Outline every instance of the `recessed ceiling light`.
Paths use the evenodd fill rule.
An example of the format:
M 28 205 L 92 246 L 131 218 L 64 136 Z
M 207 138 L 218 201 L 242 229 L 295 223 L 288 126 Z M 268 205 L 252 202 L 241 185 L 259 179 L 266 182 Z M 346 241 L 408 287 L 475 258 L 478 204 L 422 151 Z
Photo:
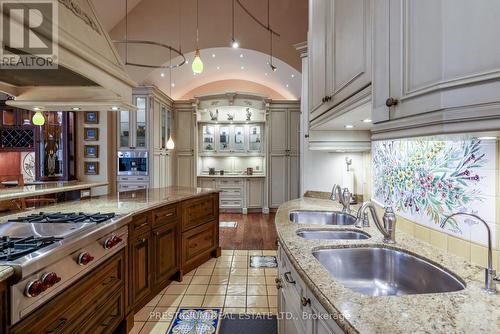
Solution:
M 215 58 L 217 56 L 214 54 L 212 54 L 212 58 Z
M 72 110 L 77 111 L 81 109 L 78 107 L 73 107 Z
M 242 54 L 241 53 L 239 57 L 242 58 L 245 56 Z
M 268 76 L 268 73 L 266 71 L 265 76 Z
M 220 66 L 217 66 L 216 69 L 219 70 L 220 70 Z
M 162 78 L 163 77 L 166 75 L 163 73 L 160 74 Z
M 175 87 L 175 83 L 171 83 L 171 87 Z
M 187 58 L 185 61 L 186 64 L 189 64 L 189 60 Z
M 293 74 L 291 74 L 291 78 L 294 78 L 296 76 Z
M 111 110 L 115 111 L 119 110 L 119 107 L 115 106 L 114 106 L 110 108 L 112 109 Z
M 478 137 L 479 140 L 496 140 L 497 138 L 498 137 L 490 136 L 485 136 L 483 137 Z
M 364 119 L 363 122 L 366 123 L 370 123 L 373 121 L 370 119 Z
M 34 107 L 34 109 L 33 107 L 34 111 L 39 111 L 43 109 L 39 107 Z
M 243 66 L 241 66 L 241 70 L 244 70 L 246 68 Z
M 237 41 L 233 40 L 232 43 L 232 47 L 236 49 L 237 48 L 239 48 L 239 43 Z
M 354 126 L 349 124 L 347 125 L 345 125 L 346 130 L 347 129 L 351 129 L 355 127 Z
M 287 89 L 289 86 L 289 84 L 286 84 Z

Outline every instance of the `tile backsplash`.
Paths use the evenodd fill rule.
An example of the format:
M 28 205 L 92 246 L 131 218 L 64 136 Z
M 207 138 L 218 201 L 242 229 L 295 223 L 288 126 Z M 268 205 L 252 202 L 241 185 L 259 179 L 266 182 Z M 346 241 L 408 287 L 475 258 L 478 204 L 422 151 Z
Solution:
M 372 192 L 374 200 L 384 206 L 391 205 L 399 215 L 420 225 L 484 245 L 487 243 L 486 231 L 480 223 L 468 218 L 459 218 L 452 220 L 445 226 L 441 227 L 443 220 L 452 213 L 457 212 L 474 213 L 485 219 L 492 231 L 492 235 L 495 240 L 497 224 L 495 226 L 498 176 L 497 155 L 498 150 L 496 139 L 483 140 L 467 135 L 452 135 L 380 141 L 372 142 L 373 187 Z

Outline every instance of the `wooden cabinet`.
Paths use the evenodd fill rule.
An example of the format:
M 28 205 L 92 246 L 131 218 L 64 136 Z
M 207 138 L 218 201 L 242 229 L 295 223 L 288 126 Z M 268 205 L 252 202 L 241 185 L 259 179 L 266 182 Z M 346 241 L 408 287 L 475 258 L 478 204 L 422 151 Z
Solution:
M 493 0 L 474 2 L 462 0 L 457 1 L 431 0 L 424 1 L 414 0 L 404 1 L 384 0 L 378 2 L 374 9 L 374 72 L 373 119 L 375 123 L 386 122 L 374 127 L 375 138 L 389 137 L 396 134 L 408 136 L 434 133 L 463 132 L 498 129 L 498 114 L 500 82 L 500 44 L 496 42 L 500 28 L 500 2 Z
M 8 304 L 9 306 L 8 299 L 8 288 L 7 281 L 5 280 L 0 282 L 0 334 L 3 334 L 7 333 L 7 328 L 9 311 Z
M 371 8 L 372 0 L 310 0 L 309 6 L 310 10 L 308 46 L 309 58 L 309 119 L 314 126 L 322 124 L 324 119 L 329 119 L 343 113 L 361 98 L 369 98 L 371 81 L 371 45 L 372 41 Z M 322 120 L 315 120 L 320 116 Z
M 219 209 L 219 205 L 218 201 L 219 197 L 218 194 L 213 194 L 201 197 L 186 201 L 182 203 L 181 212 L 181 229 L 183 233 L 188 230 L 203 224 L 211 221 L 218 220 Z
M 179 239 L 177 234 L 178 232 L 178 225 L 176 221 L 174 222 L 157 228 L 153 230 L 153 246 L 154 252 L 153 256 L 154 266 L 154 285 L 157 286 L 164 283 L 168 283 L 168 279 L 178 271 L 178 252 L 179 248 L 177 243 Z
M 152 239 L 150 230 L 142 233 L 132 236 L 130 241 L 130 271 L 131 275 L 130 279 L 131 283 L 130 290 L 130 294 L 131 304 L 135 306 L 136 305 L 141 304 L 142 300 L 148 297 L 151 293 L 153 288 L 152 283 Z
M 248 178 L 246 181 L 246 208 L 262 208 L 264 204 L 264 178 Z
M 54 333 L 111 333 L 116 329 L 124 317 L 125 313 L 125 267 L 125 250 L 122 250 L 62 293 L 58 295 L 9 330 L 9 333 L 17 334 Z
M 269 164 L 269 196 L 271 208 L 276 208 L 284 202 L 299 197 L 299 145 L 300 111 L 297 109 L 283 109 L 271 109 L 270 124 L 270 141 Z

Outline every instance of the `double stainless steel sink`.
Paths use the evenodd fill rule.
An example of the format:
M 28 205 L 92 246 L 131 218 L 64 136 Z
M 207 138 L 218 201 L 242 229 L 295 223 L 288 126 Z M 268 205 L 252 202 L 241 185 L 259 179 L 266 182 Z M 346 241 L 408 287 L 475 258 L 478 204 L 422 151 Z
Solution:
M 375 247 L 360 247 L 329 249 L 321 249 L 313 252 L 313 254 L 332 276 L 346 287 L 363 294 L 373 296 L 406 295 L 417 294 L 440 293 L 463 290 L 466 286 L 463 281 L 451 273 L 422 258 L 403 251 L 373 246 Z
M 296 211 L 290 211 L 290 220 L 294 223 L 298 224 L 319 225 L 354 225 L 356 221 L 356 217 L 346 213 L 335 211 L 305 211 L 300 210 Z
M 339 231 L 331 230 L 297 230 L 297 235 L 303 238 L 308 239 L 313 239 L 336 240 L 362 240 L 369 239 L 370 235 L 364 232 L 359 231 L 343 230 L 337 230 Z

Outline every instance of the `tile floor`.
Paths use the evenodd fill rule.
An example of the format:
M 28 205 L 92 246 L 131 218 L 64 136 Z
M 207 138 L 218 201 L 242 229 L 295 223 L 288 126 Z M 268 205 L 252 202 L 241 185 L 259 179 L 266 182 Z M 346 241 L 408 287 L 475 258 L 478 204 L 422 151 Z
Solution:
M 249 267 L 249 255 L 276 255 L 276 251 L 248 250 L 223 250 L 220 258 L 210 260 L 186 275 L 183 282 L 173 282 L 140 311 L 134 317 L 134 327 L 130 333 L 134 334 L 157 333 L 165 334 L 170 326 L 178 307 L 215 307 L 222 308 L 224 313 L 277 313 L 277 290 L 275 284 L 275 279 L 277 272 L 276 268 L 255 269 Z

